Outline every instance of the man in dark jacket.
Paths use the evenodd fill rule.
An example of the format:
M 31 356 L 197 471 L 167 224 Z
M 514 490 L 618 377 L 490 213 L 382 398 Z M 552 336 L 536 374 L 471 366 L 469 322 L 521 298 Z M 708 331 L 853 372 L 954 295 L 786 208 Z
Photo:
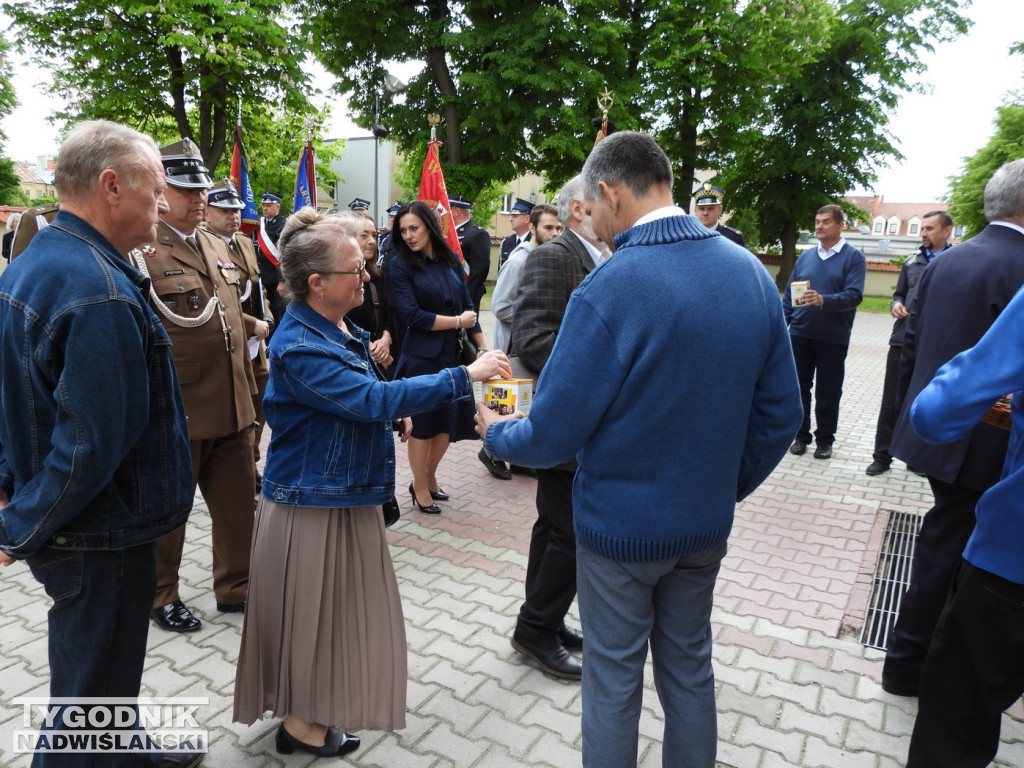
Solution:
M 470 214 L 472 202 L 462 196 L 449 196 L 452 219 L 455 226 L 465 262 L 469 269 L 468 284 L 470 296 L 476 311 L 480 312 L 482 299 L 486 291 L 485 282 L 491 266 L 491 240 L 489 234 L 471 219 Z
M 532 532 L 525 588 L 526 599 L 521 607 L 512 640 L 514 649 L 536 661 L 543 670 L 558 677 L 580 679 L 583 666 L 568 650 L 582 648 L 582 634 L 565 625 L 565 616 L 576 594 L 576 546 L 573 524 L 572 486 L 576 466 L 575 461 L 546 469 L 536 469 L 537 483 L 536 503 L 538 516 Z M 594 268 L 600 257 L 599 241 L 583 208 L 583 182 L 578 175 L 565 184 L 558 197 L 559 220 L 567 227 L 562 234 L 535 249 L 524 264 L 513 312 L 512 349 L 526 366 L 540 375 L 551 353 L 572 292 Z
M 896 417 L 895 403 L 905 327 L 920 276 L 931 260 L 947 249 L 953 225 L 952 219 L 945 211 L 935 210 L 924 215 L 921 228 L 922 244 L 918 251 L 906 259 L 901 269 L 891 304 L 891 314 L 895 321 L 890 341 L 885 371 L 881 404 L 876 430 L 873 461 L 866 469 L 866 474 L 872 476 L 881 474 L 889 470 L 892 459 L 889 449 Z
M 1005 458 L 1009 433 L 983 421 L 958 441 L 939 445 L 929 444 L 916 434 L 910 422 L 910 405 L 942 365 L 977 343 L 1024 283 L 1024 159 L 1000 167 L 984 190 L 985 215 L 990 223 L 983 231 L 935 261 L 923 272 L 906 327 L 897 402 L 899 411 L 891 449 L 892 455 L 925 472 L 934 495 L 934 505 L 925 516 L 918 538 L 909 589 L 903 599 L 897 623 L 890 635 L 882 677 L 882 689 L 896 695 L 916 696 L 923 663 L 954 574 L 975 522 L 975 508 L 981 495 L 998 480 Z

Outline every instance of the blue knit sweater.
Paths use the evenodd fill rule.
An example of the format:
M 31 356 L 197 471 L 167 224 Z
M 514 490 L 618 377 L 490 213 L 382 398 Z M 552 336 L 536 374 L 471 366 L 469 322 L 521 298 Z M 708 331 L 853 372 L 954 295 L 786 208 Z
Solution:
M 1012 430 L 1001 479 L 983 494 L 976 507 L 976 525 L 964 552 L 964 558 L 977 567 L 1019 584 L 1024 584 L 1024 290 L 1020 290 L 975 347 L 958 355 L 938 370 L 934 379 L 918 395 L 911 407 L 911 421 L 915 431 L 925 440 L 934 443 L 950 442 L 967 434 L 997 398 L 1012 392 Z
M 810 288 L 823 296 L 824 306 L 792 306 L 791 289 L 788 285 L 783 297 L 784 312 L 792 335 L 834 343 L 848 345 L 850 339 L 857 306 L 862 302 L 866 271 L 866 264 L 863 254 L 847 242 L 840 251 L 824 261 L 818 256 L 816 247 L 803 252 L 797 261 L 790 281 L 810 281 Z
M 519 465 L 549 467 L 575 456 L 579 464 L 573 487 L 574 520 L 578 544 L 602 556 L 622 561 L 657 561 L 722 546 L 730 533 L 736 501 L 754 490 L 778 463 L 800 424 L 802 409 L 793 360 L 778 293 L 766 270 L 749 252 L 704 227 L 693 216 L 672 216 L 631 228 L 615 238 L 616 254 L 585 279 L 572 296 L 528 418 L 492 424 L 486 436 L 487 452 Z

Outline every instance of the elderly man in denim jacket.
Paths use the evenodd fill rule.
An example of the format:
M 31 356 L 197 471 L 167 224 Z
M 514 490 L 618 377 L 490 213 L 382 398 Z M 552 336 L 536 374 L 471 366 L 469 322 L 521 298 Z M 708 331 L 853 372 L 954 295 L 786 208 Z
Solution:
M 154 141 L 131 129 L 97 120 L 77 127 L 62 146 L 55 184 L 62 210 L 0 277 L 0 392 L 4 406 L 0 419 L 0 563 L 7 566 L 23 558 L 54 602 L 49 612 L 50 695 L 67 699 L 138 697 L 145 653 L 149 611 L 155 584 L 155 542 L 159 536 L 185 523 L 192 500 L 192 483 L 186 422 L 167 335 L 147 303 L 148 282 L 125 258 L 132 249 L 154 238 L 158 214 L 166 205 L 164 175 Z M 140 765 L 138 754 L 89 755 L 37 751 L 32 765 Z M 148 755 L 143 762 L 179 766 L 195 765 L 202 755 Z M 61 714 L 52 726 L 56 731 L 73 727 L 72 719 Z

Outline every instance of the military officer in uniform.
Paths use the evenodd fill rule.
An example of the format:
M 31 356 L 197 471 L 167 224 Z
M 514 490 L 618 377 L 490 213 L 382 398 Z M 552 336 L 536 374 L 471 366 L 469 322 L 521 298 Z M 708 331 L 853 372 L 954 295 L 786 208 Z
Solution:
M 489 272 L 491 261 L 491 242 L 490 235 L 469 218 L 472 202 L 462 196 L 448 196 L 452 218 L 465 261 L 469 269 L 468 282 L 469 292 L 475 310 L 479 313 L 482 299 L 486 291 L 485 282 Z
M 498 269 L 502 267 L 515 247 L 522 242 L 530 240 L 530 215 L 533 208 L 533 204 L 517 197 L 509 213 L 509 222 L 514 232 L 502 240 L 500 247 Z
M 741 232 L 731 227 L 718 223 L 723 211 L 724 190 L 705 181 L 702 186 L 691 195 L 695 201 L 695 215 L 707 229 L 718 232 L 728 239 L 746 249 L 745 238 Z
M 212 524 L 213 582 L 217 609 L 223 612 L 242 612 L 247 597 L 250 549 L 254 518 L 254 483 L 253 447 L 255 412 L 252 399 L 256 388 L 247 348 L 245 324 L 238 289 L 242 279 L 231 251 L 220 237 L 199 226 L 205 214 L 212 181 L 195 144 L 187 138 L 161 149 L 167 184 L 167 213 L 161 213 L 156 242 L 136 253 L 136 263 L 151 276 L 153 304 L 171 339 L 173 356 L 188 419 L 193 475 L 208 507 Z M 180 600 L 178 574 L 185 537 L 184 525 L 157 541 L 157 587 L 151 618 L 164 630 L 192 633 L 202 624 Z
M 287 219 L 281 215 L 281 197 L 266 191 L 261 198 L 262 215 L 259 228 L 254 232 L 253 241 L 257 251 L 257 260 L 263 285 L 266 290 L 275 324 L 279 324 L 287 305 L 282 293 L 283 285 L 281 274 L 278 265 L 277 243 Z
M 266 343 L 274 321 L 269 309 L 269 302 L 261 282 L 254 245 L 250 239 L 238 234 L 244 203 L 231 181 L 226 179 L 215 185 L 209 192 L 206 225 L 209 230 L 221 237 L 234 254 L 234 266 L 238 271 L 240 297 L 251 362 L 257 390 L 253 398 L 257 424 L 254 442 L 254 466 L 261 459 L 260 446 L 264 424 L 263 399 L 269 377 Z M 262 477 L 256 469 L 256 490 L 260 490 Z

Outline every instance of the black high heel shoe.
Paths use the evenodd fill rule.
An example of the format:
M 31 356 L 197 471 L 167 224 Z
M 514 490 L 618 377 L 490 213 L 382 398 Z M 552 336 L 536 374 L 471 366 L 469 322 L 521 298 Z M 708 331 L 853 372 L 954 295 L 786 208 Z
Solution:
M 436 501 L 448 501 L 451 497 L 439 487 L 438 491 L 430 491 L 431 498 Z
M 298 740 L 287 731 L 282 723 L 276 733 L 276 749 L 279 754 L 291 754 L 297 749 L 321 757 L 333 757 L 345 755 L 357 749 L 360 745 L 360 738 L 343 732 L 334 727 L 328 727 L 323 746 L 314 746 Z
M 418 507 L 420 512 L 427 514 L 440 514 L 442 510 L 437 504 L 433 503 L 428 506 L 420 505 L 416 497 L 413 484 L 411 483 L 409 487 L 409 490 L 413 504 Z

